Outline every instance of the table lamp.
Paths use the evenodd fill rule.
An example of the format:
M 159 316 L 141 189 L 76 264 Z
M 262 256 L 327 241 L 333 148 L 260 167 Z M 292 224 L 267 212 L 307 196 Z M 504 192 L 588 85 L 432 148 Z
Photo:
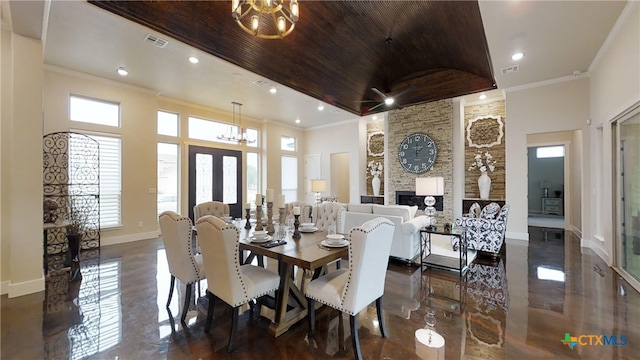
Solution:
M 444 177 L 428 177 L 426 178 L 416 178 L 416 195 L 421 196 L 425 196 L 424 200 L 426 207 L 424 211 L 426 216 L 429 218 L 431 228 L 436 224 L 436 210 L 434 206 L 436 202 L 435 196 L 444 196 Z
M 326 191 L 327 185 L 327 184 L 326 180 L 322 179 L 313 179 L 315 180 L 311 180 L 311 191 L 316 193 L 315 194 L 315 203 L 316 205 L 320 204 L 321 200 L 321 192 L 322 192 Z
M 551 186 L 551 182 L 547 180 L 544 180 L 540 182 L 540 188 L 543 189 L 543 197 L 549 197 L 548 195 L 548 191 Z

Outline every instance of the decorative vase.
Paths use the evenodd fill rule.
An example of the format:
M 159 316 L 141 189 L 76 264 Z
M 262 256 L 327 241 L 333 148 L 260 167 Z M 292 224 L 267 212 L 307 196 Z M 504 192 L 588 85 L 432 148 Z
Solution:
M 380 180 L 378 175 L 374 175 L 373 179 L 372 180 L 372 187 L 374 195 L 375 196 L 379 196 L 380 192 L 380 188 L 381 180 Z
M 489 199 L 489 195 L 491 186 L 491 180 L 486 171 L 484 171 L 478 179 L 478 185 L 480 193 L 480 199 Z

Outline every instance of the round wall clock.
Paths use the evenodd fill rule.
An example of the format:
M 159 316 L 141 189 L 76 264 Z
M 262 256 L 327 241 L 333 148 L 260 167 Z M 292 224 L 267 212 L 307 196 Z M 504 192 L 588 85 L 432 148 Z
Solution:
M 398 153 L 400 165 L 407 171 L 418 174 L 428 171 L 433 165 L 437 156 L 437 147 L 435 141 L 425 134 L 419 133 L 414 133 L 404 138 L 399 147 L 399 153 Z

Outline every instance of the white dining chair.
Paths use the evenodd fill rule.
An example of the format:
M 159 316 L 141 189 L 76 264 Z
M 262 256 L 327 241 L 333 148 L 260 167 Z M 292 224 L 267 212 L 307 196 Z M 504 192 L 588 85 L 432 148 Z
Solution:
M 190 218 L 180 215 L 173 211 L 165 211 L 159 215 L 159 220 L 162 239 L 164 246 L 171 278 L 169 294 L 166 307 L 169 308 L 174 289 L 176 278 L 186 285 L 185 299 L 182 311 L 181 322 L 184 324 L 187 312 L 191 302 L 191 294 L 193 291 L 193 284 L 206 278 L 201 255 L 193 253 L 192 236 L 192 223 Z
M 362 359 L 358 335 L 357 314 L 374 301 L 376 302 L 377 316 L 382 337 L 386 337 L 385 329 L 382 311 L 382 296 L 384 292 L 386 273 L 395 225 L 386 218 L 379 217 L 366 222 L 362 226 L 352 228 L 349 235 L 349 269 L 339 269 L 309 282 L 305 289 L 305 293 L 308 303 L 309 340 L 314 339 L 315 321 L 315 300 L 342 312 L 346 312 L 350 317 L 351 335 L 354 354 L 356 359 Z
M 207 294 L 209 303 L 205 328 L 205 333 L 209 330 L 213 316 L 215 297 L 220 299 L 232 307 L 232 325 L 227 350 L 231 353 L 237 328 L 237 324 L 241 306 L 251 301 L 276 290 L 279 286 L 280 276 L 272 271 L 261 267 L 248 264 L 240 266 L 239 251 L 239 230 L 235 225 L 226 223 L 219 218 L 206 214 L 197 221 L 196 226 L 208 280 Z
M 219 201 L 211 201 L 198 204 L 194 206 L 194 223 L 201 217 L 205 215 L 212 215 L 221 218 L 230 214 L 230 209 L 229 205 Z

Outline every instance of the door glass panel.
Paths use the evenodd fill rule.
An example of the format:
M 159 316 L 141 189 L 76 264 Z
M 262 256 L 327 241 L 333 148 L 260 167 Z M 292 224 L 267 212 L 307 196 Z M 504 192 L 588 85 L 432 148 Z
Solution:
M 234 156 L 223 156 L 223 202 L 227 204 L 233 204 L 238 203 L 237 194 L 237 158 Z
M 637 165 L 640 164 L 640 114 L 635 116 L 623 122 L 620 127 L 621 170 L 622 210 L 622 219 L 623 223 L 621 236 L 622 240 L 622 268 L 635 278 L 640 280 L 640 167 Z
M 202 154 L 198 153 L 196 156 L 196 204 L 211 201 L 213 200 L 212 188 L 213 174 L 213 156 L 208 154 Z
M 157 180 L 157 208 L 158 214 L 169 210 L 178 212 L 178 151 L 179 147 L 177 144 L 161 143 L 157 143 L 157 169 L 158 173 Z

